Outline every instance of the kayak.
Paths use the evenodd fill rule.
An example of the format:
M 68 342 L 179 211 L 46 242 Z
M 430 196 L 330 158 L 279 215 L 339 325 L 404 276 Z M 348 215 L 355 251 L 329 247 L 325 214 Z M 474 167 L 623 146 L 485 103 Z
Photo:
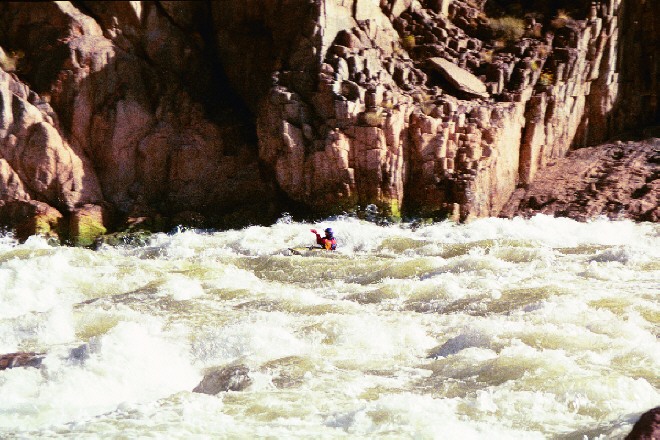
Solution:
M 302 256 L 315 255 L 319 255 L 320 252 L 328 252 L 324 249 L 319 247 L 311 246 L 304 246 L 306 247 L 301 247 L 287 248 L 291 255 L 298 255 Z
M 336 251 L 327 250 L 323 248 L 315 246 L 302 246 L 289 248 L 283 253 L 290 256 L 302 256 L 311 257 L 309 256 L 328 258 L 343 258 L 346 256 L 342 252 Z

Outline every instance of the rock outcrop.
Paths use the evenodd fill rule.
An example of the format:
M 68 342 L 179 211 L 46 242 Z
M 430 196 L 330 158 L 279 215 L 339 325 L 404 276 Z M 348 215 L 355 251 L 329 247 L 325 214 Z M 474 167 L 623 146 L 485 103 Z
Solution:
M 401 207 L 418 214 L 439 217 L 457 211 L 461 219 L 477 216 L 497 215 L 519 183 L 528 184 L 548 161 L 564 156 L 572 145 L 584 143 L 589 123 L 598 119 L 586 106 L 594 85 L 602 101 L 615 102 L 621 85 L 616 79 L 618 20 L 621 2 L 598 5 L 584 21 L 567 20 L 543 37 L 523 39 L 499 50 L 465 33 L 488 25 L 472 24 L 464 19 L 485 20 L 481 11 L 459 1 L 451 4 L 449 17 L 441 16 L 413 1 L 411 8 L 389 22 L 377 13 L 367 20 L 356 19 L 352 28 L 341 30 L 323 58 L 316 90 L 298 90 L 286 75 L 280 75 L 259 119 L 260 158 L 274 170 L 279 185 L 291 198 L 309 205 L 336 206 L 373 203 L 395 215 Z M 609 136 L 605 126 L 602 131 L 589 133 L 589 140 L 601 140 Z M 380 42 L 392 38 L 392 27 L 400 36 L 391 49 Z M 315 53 L 323 52 L 324 46 L 317 45 Z M 609 79 L 598 83 L 603 75 Z M 534 22 L 529 28 L 539 29 Z M 484 79 L 479 80 L 470 70 Z
M 586 220 L 602 215 L 615 219 L 628 218 L 638 221 L 660 222 L 660 138 L 653 138 L 640 142 L 624 142 L 580 149 L 571 152 L 565 157 L 548 164 L 545 170 L 526 188 L 518 188 L 502 211 L 501 215 L 510 217 L 517 215 L 531 216 L 537 213 Z
M 612 0 L 574 5 L 572 18 L 549 9 L 523 17 L 489 17 L 486 1 L 442 0 L 253 0 L 238 2 L 8 2 L 0 4 L 0 203 L 0 222 L 11 227 L 26 224 L 25 233 L 48 233 L 84 246 L 105 230 L 166 227 L 180 221 L 219 227 L 267 221 L 288 208 L 320 216 L 375 204 L 382 214 L 394 217 L 404 214 L 438 218 L 498 215 L 518 186 L 530 186 L 544 168 L 574 148 L 601 143 L 623 130 L 647 125 L 658 120 L 658 1 Z

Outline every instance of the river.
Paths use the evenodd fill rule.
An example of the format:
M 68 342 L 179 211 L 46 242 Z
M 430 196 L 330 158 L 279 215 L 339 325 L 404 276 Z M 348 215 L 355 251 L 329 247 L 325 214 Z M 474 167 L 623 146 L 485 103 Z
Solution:
M 449 222 L 414 228 L 408 225 L 381 226 L 349 217 L 311 224 L 282 219 L 272 226 L 217 232 L 187 230 L 155 236 L 141 247 L 104 247 L 94 250 L 52 245 L 36 236 L 21 244 L 7 235 L 0 237 L 0 354 L 21 351 L 46 352 L 41 368 L 16 368 L 0 371 L 0 438 L 132 439 L 137 438 L 409 439 L 613 439 L 625 437 L 640 413 L 660 404 L 660 224 L 600 220 L 584 223 L 538 215 L 531 219 L 480 219 L 460 226 Z M 249 369 L 250 384 L 246 389 L 209 395 L 191 392 L 210 369 L 240 365 Z M 338 251 L 291 256 L 286 248 L 314 243 L 309 228 L 333 227 L 339 243 Z

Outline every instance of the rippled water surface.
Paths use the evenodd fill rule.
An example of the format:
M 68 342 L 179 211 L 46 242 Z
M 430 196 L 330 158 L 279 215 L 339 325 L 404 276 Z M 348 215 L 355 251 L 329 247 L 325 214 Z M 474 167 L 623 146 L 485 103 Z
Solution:
M 624 438 L 640 413 L 660 404 L 660 225 L 601 220 L 588 223 L 538 216 L 530 220 L 483 219 L 464 225 L 438 224 L 417 229 L 404 225 L 383 227 L 353 219 L 342 219 L 314 225 L 284 221 L 272 226 L 213 233 L 189 231 L 155 237 L 146 247 L 91 250 L 51 246 L 35 236 L 23 244 L 0 236 L 0 354 L 21 351 L 46 352 L 42 367 L 0 370 L 0 438 L 302 438 L 541 439 Z M 222 367 L 246 366 L 251 383 L 246 389 L 210 395 L 192 392 L 206 372 Z M 312 244 L 311 228 L 333 227 L 340 243 L 338 252 L 291 255 L 287 248 Z

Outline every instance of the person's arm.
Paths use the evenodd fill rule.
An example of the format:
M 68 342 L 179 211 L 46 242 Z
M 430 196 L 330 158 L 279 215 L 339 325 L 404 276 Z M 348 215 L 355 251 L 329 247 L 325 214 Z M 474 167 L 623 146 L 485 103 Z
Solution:
M 316 243 L 320 245 L 323 245 L 324 243 L 324 239 L 320 235 L 315 229 L 311 229 L 310 231 L 316 235 Z

